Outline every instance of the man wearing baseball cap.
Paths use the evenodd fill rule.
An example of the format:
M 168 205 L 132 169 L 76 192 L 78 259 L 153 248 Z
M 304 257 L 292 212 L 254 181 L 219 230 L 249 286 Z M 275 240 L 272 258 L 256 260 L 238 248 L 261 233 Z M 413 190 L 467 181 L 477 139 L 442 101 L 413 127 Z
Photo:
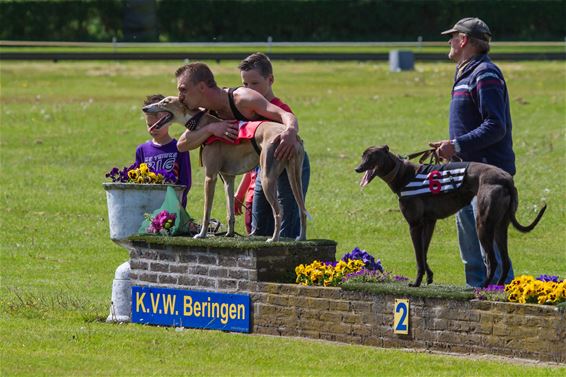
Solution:
M 450 139 L 429 144 L 444 158 L 451 159 L 456 155 L 464 161 L 481 162 L 497 166 L 513 175 L 515 174 L 515 157 L 512 147 L 512 126 L 509 103 L 509 97 L 505 80 L 499 68 L 492 62 L 488 56 L 492 34 L 487 24 L 478 18 L 467 17 L 460 20 L 451 28 L 440 34 L 449 36 L 450 51 L 448 57 L 457 64 L 450 106 L 449 129 Z M 470 204 L 458 212 L 456 220 L 461 257 L 465 267 L 466 282 L 469 287 L 480 287 L 486 276 L 485 253 L 479 242 L 476 229 L 475 214 L 477 207 L 477 197 Z M 492 285 L 496 282 L 501 274 L 501 260 L 498 247 L 494 245 L 498 264 Z M 506 283 L 510 282 L 515 276 L 511 265 Z

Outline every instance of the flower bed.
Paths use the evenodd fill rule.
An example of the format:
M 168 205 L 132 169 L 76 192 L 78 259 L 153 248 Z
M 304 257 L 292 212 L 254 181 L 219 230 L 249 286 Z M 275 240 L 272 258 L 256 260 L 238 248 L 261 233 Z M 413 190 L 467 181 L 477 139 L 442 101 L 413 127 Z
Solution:
M 149 184 L 165 184 L 169 183 L 174 184 L 178 180 L 174 173 L 168 171 L 163 169 L 154 171 L 148 167 L 146 163 L 135 163 L 130 166 L 120 169 L 116 166 L 104 176 L 111 179 L 115 183 L 126 183 Z
M 312 264 L 304 265 L 302 264 L 296 267 L 295 271 L 297 276 L 296 283 L 307 286 L 311 285 L 334 286 L 339 286 L 344 282 L 351 279 L 369 282 L 376 282 L 391 281 L 393 278 L 390 273 L 384 271 L 379 259 L 376 261 L 372 255 L 356 247 L 351 252 L 346 254 L 337 262 L 323 262 L 315 260 Z M 406 278 L 397 277 L 401 279 L 406 280 Z
M 560 303 L 566 301 L 566 280 L 559 281 L 558 277 L 552 280 L 544 280 L 545 275 L 536 279 L 532 276 L 523 275 L 515 279 L 508 285 L 506 285 L 505 290 L 508 295 L 507 298 L 510 302 L 527 303 L 533 303 L 555 305 Z
M 340 285 L 345 275 L 359 271 L 363 268 L 364 264 L 361 260 L 353 260 L 334 262 L 321 262 L 316 260 L 312 263 L 307 265 L 300 264 L 295 270 L 297 277 L 296 282 L 302 285 L 312 285 L 335 286 Z
M 460 287 L 436 285 L 416 289 L 407 286 L 404 282 L 409 279 L 384 270 L 380 259 L 376 259 L 369 253 L 356 247 L 349 253 L 345 254 L 339 262 L 327 262 L 315 261 L 308 265 L 298 265 L 295 270 L 297 277 L 295 282 L 302 285 L 325 286 L 340 286 L 347 290 L 360 291 L 371 293 L 398 294 L 406 294 L 420 297 L 439 298 L 448 298 L 464 300 L 477 299 L 481 300 L 511 302 L 523 304 L 534 304 L 557 305 L 563 303 L 566 307 L 566 280 L 560 280 L 559 276 L 541 275 L 536 279 L 532 276 L 525 275 L 515 278 L 510 284 L 503 286 L 492 285 L 482 289 L 478 288 L 473 291 Z
M 524 304 L 559 305 L 566 302 L 566 280 L 560 280 L 558 276 L 541 275 L 536 279 L 530 275 L 523 275 L 516 278 L 508 284 L 504 286 L 491 285 L 484 289 L 475 289 L 475 297 L 481 300 L 498 301 L 505 301 Z

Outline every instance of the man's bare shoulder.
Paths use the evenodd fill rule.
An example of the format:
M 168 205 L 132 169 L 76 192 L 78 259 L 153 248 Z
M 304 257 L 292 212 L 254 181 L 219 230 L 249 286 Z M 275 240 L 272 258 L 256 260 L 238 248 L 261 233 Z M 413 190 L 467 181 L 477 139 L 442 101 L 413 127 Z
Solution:
M 238 99 L 239 100 L 250 101 L 265 100 L 265 99 L 261 94 L 254 90 L 249 88 L 243 87 L 239 87 L 232 93 L 234 93 L 234 97 Z

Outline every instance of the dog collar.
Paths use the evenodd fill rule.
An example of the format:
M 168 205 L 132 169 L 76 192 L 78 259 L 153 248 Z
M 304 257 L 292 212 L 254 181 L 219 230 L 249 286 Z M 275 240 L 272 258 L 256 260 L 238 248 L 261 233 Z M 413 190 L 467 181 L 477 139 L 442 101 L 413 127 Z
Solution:
M 194 115 L 185 123 L 185 127 L 190 131 L 194 131 L 198 125 L 198 124 L 202 117 L 202 116 L 207 112 L 203 110 L 198 112 Z
M 396 177 L 399 171 L 402 164 L 401 160 L 397 159 L 395 159 L 395 167 L 388 173 L 384 176 L 382 178 L 386 183 L 391 184 L 392 184 L 393 179 Z

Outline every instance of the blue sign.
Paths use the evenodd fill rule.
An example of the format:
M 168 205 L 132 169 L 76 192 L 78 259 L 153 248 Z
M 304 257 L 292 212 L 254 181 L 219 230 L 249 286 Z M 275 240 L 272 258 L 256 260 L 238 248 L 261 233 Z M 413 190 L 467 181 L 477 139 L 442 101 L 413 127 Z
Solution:
M 251 301 L 249 295 L 241 294 L 233 294 L 148 287 L 132 286 L 132 323 L 138 323 L 160 325 L 223 330 L 241 332 L 250 332 L 250 309 Z

